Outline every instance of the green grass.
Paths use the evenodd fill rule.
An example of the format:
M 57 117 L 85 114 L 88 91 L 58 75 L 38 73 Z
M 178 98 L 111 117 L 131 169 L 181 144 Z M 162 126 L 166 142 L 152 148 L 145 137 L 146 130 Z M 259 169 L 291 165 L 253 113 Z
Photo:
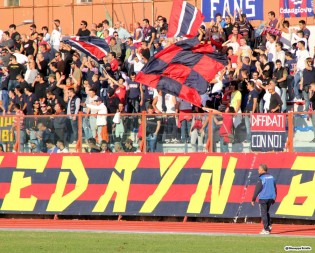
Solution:
M 217 252 L 224 253 L 230 252 L 237 253 L 253 252 L 258 253 L 285 252 L 283 247 L 287 245 L 294 246 L 312 246 L 312 252 L 315 252 L 315 238 L 310 238 L 261 236 L 211 236 L 199 235 L 145 234 L 105 233 L 89 233 L 67 232 L 52 232 L 0 231 L 0 252 L 9 253 L 19 252 L 36 253 L 54 252 L 63 253 L 72 253 L 116 252 L 114 253 L 126 252 L 130 253 L 137 252 L 160 252 L 164 253 L 175 252 L 183 253 L 188 252 L 198 253 L 209 252 L 213 253 Z

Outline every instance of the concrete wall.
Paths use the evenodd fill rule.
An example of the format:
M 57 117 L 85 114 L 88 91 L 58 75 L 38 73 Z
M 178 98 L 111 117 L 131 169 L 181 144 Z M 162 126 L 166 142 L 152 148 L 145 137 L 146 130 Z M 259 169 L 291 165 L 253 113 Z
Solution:
M 163 15 L 169 19 L 173 0 L 164 0 L 152 1 L 148 0 L 144 1 L 110 0 L 93 0 L 93 3 L 79 3 L 81 0 L 20 0 L 20 7 L 5 7 L 6 0 L 0 2 L 0 29 L 6 29 L 12 23 L 18 24 L 27 19 L 33 19 L 38 27 L 47 26 L 52 30 L 52 20 L 58 18 L 61 22 L 64 34 L 75 34 L 79 26 L 80 20 L 85 19 L 89 24 L 97 23 L 106 18 L 111 17 L 114 22 L 118 19 L 126 24 L 126 27 L 132 31 L 134 21 L 140 21 L 145 17 L 153 21 L 157 15 Z M 272 10 L 279 14 L 279 6 L 280 0 L 262 0 L 264 3 L 264 15 L 266 20 L 268 12 Z M 201 0 L 188 1 L 201 8 Z M 28 26 L 19 27 L 19 31 L 29 33 Z M 290 24 L 297 24 L 300 18 L 290 18 Z M 314 25 L 314 18 L 312 16 L 306 20 L 309 25 Z M 255 21 L 253 25 L 257 25 L 260 21 Z

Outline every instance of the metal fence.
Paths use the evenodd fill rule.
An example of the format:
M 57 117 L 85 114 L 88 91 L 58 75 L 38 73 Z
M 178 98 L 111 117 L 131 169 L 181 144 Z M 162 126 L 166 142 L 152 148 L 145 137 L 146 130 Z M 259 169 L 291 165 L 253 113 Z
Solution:
M 107 147 L 113 152 L 152 152 L 175 153 L 206 152 L 215 153 L 238 152 L 315 152 L 314 132 L 315 114 L 293 112 L 285 114 L 281 114 L 282 130 L 278 127 L 273 114 L 262 114 L 269 117 L 265 119 L 258 119 L 256 114 L 216 114 L 211 112 L 203 114 L 188 113 L 182 114 L 176 114 L 150 115 L 145 113 L 139 114 L 89 115 L 84 114 L 74 115 L 25 116 L 21 117 L 13 115 L 0 116 L 0 141 L 4 151 L 29 152 L 46 152 L 49 147 L 45 141 L 49 140 L 56 144 L 57 140 L 62 140 L 71 152 L 93 152 L 93 147 L 97 149 Z M 257 131 L 258 120 L 261 124 Z M 95 138 L 96 145 L 92 144 Z

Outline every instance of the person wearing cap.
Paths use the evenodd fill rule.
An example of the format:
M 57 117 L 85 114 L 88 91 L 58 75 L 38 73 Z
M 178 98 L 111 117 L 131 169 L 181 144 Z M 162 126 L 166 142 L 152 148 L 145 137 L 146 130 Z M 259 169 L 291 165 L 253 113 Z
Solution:
M 155 39 L 154 42 L 154 55 L 158 53 L 163 50 L 163 47 L 162 49 L 161 44 L 159 40 L 157 39 Z
M 124 151 L 127 152 L 131 152 L 129 153 L 133 152 L 136 152 L 137 150 L 137 148 L 133 147 L 133 141 L 129 138 L 125 141 L 124 146 Z
M 87 108 L 97 110 L 97 114 L 96 123 L 97 129 L 98 141 L 100 144 L 102 140 L 104 140 L 108 141 L 107 126 L 107 116 L 108 112 L 107 108 L 100 97 L 99 99 L 99 97 L 95 99 L 93 104 L 86 104 Z

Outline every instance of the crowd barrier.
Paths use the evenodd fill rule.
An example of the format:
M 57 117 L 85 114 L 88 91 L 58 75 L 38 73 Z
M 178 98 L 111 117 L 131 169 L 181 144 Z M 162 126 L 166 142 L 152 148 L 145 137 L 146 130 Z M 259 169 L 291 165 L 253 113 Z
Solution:
M 78 215 L 125 215 L 148 216 L 178 216 L 201 217 L 242 218 L 260 217 L 258 205 L 251 206 L 251 202 L 256 183 L 259 175 L 257 169 L 260 163 L 266 163 L 269 167 L 269 172 L 276 178 L 278 191 L 276 202 L 271 208 L 272 217 L 282 218 L 315 219 L 315 157 L 305 153 L 262 153 L 234 154 L 163 154 L 95 154 L 22 154 L 6 153 L 0 157 L 0 214 L 45 214 Z
M 250 152 L 315 152 L 315 147 L 313 121 L 315 124 L 315 113 L 295 112 L 276 114 L 218 114 L 210 112 L 202 114 L 188 113 L 155 115 L 151 116 L 145 113 L 137 114 L 93 115 L 82 114 L 69 116 L 68 115 L 30 116 L 17 117 L 13 115 L 0 116 L 0 141 L 6 152 L 45 152 L 45 139 L 50 138 L 55 142 L 59 139 L 64 140 L 65 144 L 70 147 L 70 152 L 89 152 L 88 139 L 92 137 L 96 138 L 98 145 L 103 140 L 107 142 L 112 150 L 116 153 L 115 143 L 121 144 L 121 151 L 125 150 L 125 143 L 128 138 L 133 142 L 133 152 L 191 153 L 195 152 L 224 153 L 231 152 L 235 153 Z M 152 135 L 153 130 L 147 125 L 148 117 L 154 118 L 161 123 L 157 136 Z M 41 121 L 49 130 L 51 137 L 43 137 L 43 130 L 37 128 Z M 230 118 L 233 122 L 233 126 L 226 128 L 225 124 L 218 123 L 218 121 L 225 122 L 222 118 Z M 37 149 L 32 148 L 29 143 L 35 141 L 37 145 Z M 11 131 L 14 118 L 16 122 L 16 128 Z M 150 142 L 150 138 L 155 137 L 154 146 Z M 201 123 L 195 124 L 199 119 Z M 232 136 L 226 134 L 228 131 Z

